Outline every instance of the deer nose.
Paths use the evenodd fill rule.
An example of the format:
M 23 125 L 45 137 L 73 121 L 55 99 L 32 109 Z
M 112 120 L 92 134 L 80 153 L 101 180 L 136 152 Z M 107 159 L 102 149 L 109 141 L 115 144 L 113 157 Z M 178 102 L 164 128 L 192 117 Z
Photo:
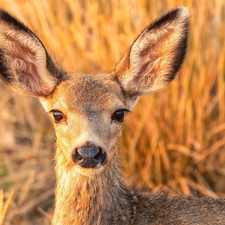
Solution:
M 83 147 L 81 147 L 75 150 L 75 156 L 72 157 L 74 162 L 81 166 L 81 167 L 86 168 L 93 168 L 100 164 L 104 161 L 104 157 L 105 158 L 101 148 L 97 147 L 87 148 Z

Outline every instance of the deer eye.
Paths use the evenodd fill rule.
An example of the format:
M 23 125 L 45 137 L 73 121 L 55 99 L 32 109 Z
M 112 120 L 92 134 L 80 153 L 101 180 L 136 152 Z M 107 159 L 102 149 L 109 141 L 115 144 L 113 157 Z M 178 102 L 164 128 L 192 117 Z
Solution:
M 123 122 L 125 113 L 125 111 L 129 111 L 128 112 L 130 111 L 126 109 L 122 109 L 115 111 L 112 115 L 112 120 L 117 120 L 119 122 Z
M 56 123 L 60 122 L 63 118 L 63 116 L 61 112 L 57 110 L 53 110 L 51 111 L 53 114 L 55 124 Z

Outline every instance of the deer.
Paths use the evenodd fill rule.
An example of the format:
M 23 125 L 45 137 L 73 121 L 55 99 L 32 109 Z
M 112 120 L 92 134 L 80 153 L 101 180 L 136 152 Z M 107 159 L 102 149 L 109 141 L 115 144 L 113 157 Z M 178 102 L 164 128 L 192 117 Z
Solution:
M 225 224 L 225 200 L 206 197 L 200 198 L 175 194 L 148 192 L 130 188 L 123 179 L 122 173 L 119 167 L 119 143 L 124 117 L 131 112 L 140 97 L 162 90 L 174 79 L 184 60 L 187 50 L 190 11 L 185 7 L 177 7 L 152 23 L 141 33 L 133 43 L 128 51 L 116 66 L 114 70 L 108 73 L 93 75 L 78 73 L 68 73 L 61 69 L 51 58 L 43 44 L 34 33 L 21 22 L 2 9 L 0 11 L 0 76 L 3 82 L 18 93 L 38 98 L 46 111 L 53 120 L 57 139 L 57 149 L 55 158 L 56 164 L 56 195 L 54 215 L 52 221 L 53 225 L 113 225 L 180 224 Z

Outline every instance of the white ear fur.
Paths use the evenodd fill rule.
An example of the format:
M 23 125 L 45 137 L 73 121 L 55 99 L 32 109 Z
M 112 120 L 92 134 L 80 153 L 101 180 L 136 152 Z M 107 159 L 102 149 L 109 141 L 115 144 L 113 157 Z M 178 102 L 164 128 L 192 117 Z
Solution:
M 124 57 L 115 69 L 117 76 L 125 92 L 132 97 L 137 97 L 158 91 L 162 89 L 173 80 L 175 75 L 178 71 L 184 59 L 187 47 L 188 28 L 189 20 L 189 13 L 187 8 L 183 7 L 179 7 L 164 16 L 145 29 L 132 45 L 129 52 Z
M 25 26 L 3 10 L 0 10 L 0 75 L 3 81 L 16 91 L 23 94 L 39 97 L 44 97 L 49 95 L 53 90 L 58 82 L 58 78 L 51 73 L 48 69 L 47 61 L 49 61 L 52 67 L 54 67 L 52 61 L 48 55 L 43 45 L 37 37 L 27 28 Z

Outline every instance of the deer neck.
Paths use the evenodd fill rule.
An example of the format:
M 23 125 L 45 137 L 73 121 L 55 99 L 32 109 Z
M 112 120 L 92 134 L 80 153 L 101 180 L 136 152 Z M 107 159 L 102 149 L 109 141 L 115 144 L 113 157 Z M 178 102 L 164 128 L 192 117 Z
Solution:
M 79 174 L 74 168 L 66 162 L 61 153 L 56 156 L 57 189 L 56 187 L 56 204 L 53 222 L 54 225 L 58 224 L 62 225 L 67 224 L 67 225 L 74 224 L 108 224 L 109 221 L 116 224 L 119 217 L 126 218 L 130 216 L 123 210 L 128 207 L 128 203 L 126 193 L 129 194 L 129 190 L 123 184 L 120 178 L 120 174 L 118 166 L 118 157 L 114 157 L 113 162 L 108 162 L 103 171 L 98 175 L 92 176 L 90 177 Z

